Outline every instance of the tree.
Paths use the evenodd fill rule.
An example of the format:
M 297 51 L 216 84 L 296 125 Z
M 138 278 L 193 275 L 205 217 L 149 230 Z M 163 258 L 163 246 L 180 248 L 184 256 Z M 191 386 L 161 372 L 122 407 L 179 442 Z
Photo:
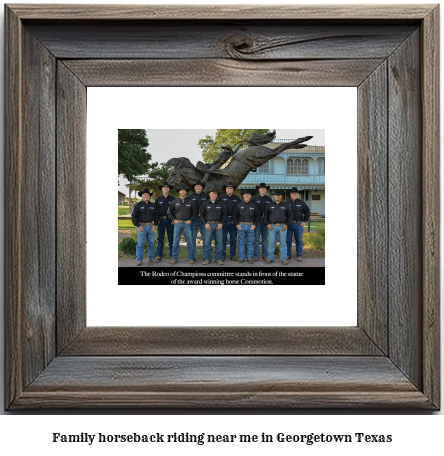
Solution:
M 218 129 L 214 138 L 207 134 L 204 139 L 199 139 L 198 144 L 202 150 L 202 155 L 204 163 L 211 163 L 221 151 L 221 146 L 225 145 L 229 145 L 233 146 L 240 141 L 247 140 L 254 133 L 265 134 L 269 132 L 269 129 Z
M 142 129 L 118 129 L 118 175 L 124 174 L 122 175 L 131 182 L 135 176 L 145 174 L 153 167 L 149 163 L 152 157 L 145 149 L 149 146 L 149 142 L 146 136 L 146 131 Z
M 153 201 L 158 195 L 162 194 L 162 192 L 158 187 L 163 184 L 163 182 L 167 181 L 172 167 L 161 162 L 160 167 L 157 162 L 150 165 L 151 168 L 147 175 L 149 179 L 143 180 L 138 180 L 139 184 L 136 190 L 141 190 L 145 188 L 148 188 L 154 193 L 152 197 Z

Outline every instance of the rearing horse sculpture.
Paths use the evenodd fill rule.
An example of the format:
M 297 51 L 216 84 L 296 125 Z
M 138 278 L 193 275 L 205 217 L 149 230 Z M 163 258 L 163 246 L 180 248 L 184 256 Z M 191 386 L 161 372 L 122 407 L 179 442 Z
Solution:
M 205 185 L 207 189 L 213 189 L 220 194 L 224 193 L 224 187 L 230 180 L 235 187 L 239 186 L 250 172 L 254 171 L 269 160 L 288 149 L 300 149 L 304 148 L 308 145 L 301 143 L 310 140 L 313 136 L 307 136 L 288 143 L 282 144 L 275 148 L 270 148 L 263 145 L 252 145 L 249 141 L 249 146 L 236 153 L 226 167 L 215 170 L 210 170 L 211 164 L 205 164 L 199 161 L 195 167 L 188 159 L 183 157 L 170 159 L 166 164 L 173 167 L 168 178 L 168 182 L 175 188 L 182 182 L 188 187 L 192 189 L 193 184 L 198 181 L 202 181 L 203 177 L 210 171 L 209 178 Z

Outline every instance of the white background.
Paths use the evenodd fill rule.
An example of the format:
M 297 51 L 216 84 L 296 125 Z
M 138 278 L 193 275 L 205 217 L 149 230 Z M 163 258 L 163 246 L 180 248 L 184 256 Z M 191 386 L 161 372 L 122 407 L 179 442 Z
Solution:
M 444 423 L 443 412 L 433 414 L 438 416 L 425 416 L 421 413 L 408 416 L 399 416 L 395 413 L 375 415 L 358 412 L 354 416 L 340 415 L 307 416 L 296 411 L 290 411 L 286 414 L 277 416 L 263 414 L 258 416 L 209 416 L 205 415 L 183 416 L 169 415 L 153 416 L 153 412 L 139 412 L 143 415 L 134 414 L 130 416 L 78 416 L 70 413 L 63 416 L 25 416 L 8 413 L 0 417 L 0 450 L 23 454 L 58 454 L 79 455 L 79 447 L 75 445 L 59 446 L 50 443 L 52 432 L 74 433 L 79 432 L 101 432 L 105 433 L 120 432 L 180 431 L 224 433 L 235 432 L 280 431 L 289 433 L 312 432 L 334 432 L 349 433 L 360 432 L 393 434 L 396 438 L 393 446 L 382 446 L 374 444 L 366 444 L 362 446 L 313 446 L 309 447 L 288 445 L 275 447 L 259 446 L 253 450 L 264 455 L 279 450 L 280 454 L 296 454 L 325 455 L 328 450 L 345 454 L 359 454 L 364 456 L 378 454 L 390 455 L 397 454 L 409 455 L 423 452 L 441 454 L 443 449 L 442 432 Z M 156 454 L 176 454 L 180 451 L 187 454 L 208 452 L 208 454 L 227 452 L 227 446 L 212 447 L 182 446 L 161 451 L 156 448 Z M 3 404 L 3 350 L 0 350 L 0 399 Z M 107 454 L 121 454 L 124 447 L 117 445 L 105 447 Z M 131 447 L 131 454 L 148 454 L 154 450 L 144 447 L 138 450 Z M 1 227 L 4 219 L 3 203 L 4 199 L 3 187 L 0 187 Z M 82 446 L 80 451 L 91 454 L 99 454 L 96 447 Z M 311 4 L 336 3 L 326 0 L 311 0 Z M 391 3 L 430 3 L 428 2 L 402 0 Z M 3 325 L 0 324 L 0 344 L 4 340 Z M 241 3 L 271 3 L 258 0 L 250 1 L 245 0 Z M 4 251 L 3 238 L 0 238 L 0 247 L 2 255 Z M 341 4 L 358 3 L 354 1 L 341 0 Z M 0 276 L 1 286 L 5 277 L 2 269 Z M 215 3 L 195 0 L 187 3 Z M 381 1 L 366 0 L 366 3 L 381 3 Z M 167 3 L 169 2 L 152 0 L 151 3 Z M 218 3 L 240 3 L 226 0 Z M 0 123 L 0 130 L 3 137 L 3 123 Z M 237 454 L 245 449 L 236 447 Z M 3 323 L 3 312 L 0 312 L 0 321 Z M 444 328 L 442 311 L 441 316 L 441 327 Z M 298 3 L 281 0 L 279 3 Z M 3 173 L 3 160 L 0 160 L 0 166 Z M 112 3 L 98 0 L 94 3 Z M 89 3 L 85 1 L 76 0 L 76 3 Z M 444 346 L 441 351 L 441 358 L 444 351 Z M 444 382 L 442 377 L 442 392 Z M 133 0 L 132 3 L 141 3 Z M 1 261 L 0 268 L 4 267 Z
M 89 326 L 304 326 L 356 326 L 357 322 L 357 231 L 356 227 L 357 213 L 357 89 L 353 87 L 331 88 L 239 87 L 208 87 L 157 88 L 88 88 L 87 197 L 87 320 Z M 327 160 L 326 187 L 326 285 L 296 287 L 292 285 L 266 286 L 199 286 L 117 286 L 117 261 L 116 232 L 106 223 L 98 223 L 97 214 L 115 214 L 115 199 L 102 189 L 115 188 L 117 159 L 117 132 L 119 128 L 181 129 L 204 128 L 253 128 L 257 125 L 267 125 L 276 130 L 279 139 L 279 129 L 297 128 L 302 138 L 304 129 L 324 129 Z M 293 106 L 264 112 L 262 99 L 273 100 L 294 100 Z M 338 189 L 345 190 L 341 218 L 338 217 Z M 249 100 L 239 109 L 233 109 L 234 100 Z M 308 144 L 317 144 L 314 137 Z M 186 148 L 177 155 L 186 155 Z M 168 100 L 174 100 L 174 110 L 171 104 Z M 338 105 L 342 111 L 338 116 Z

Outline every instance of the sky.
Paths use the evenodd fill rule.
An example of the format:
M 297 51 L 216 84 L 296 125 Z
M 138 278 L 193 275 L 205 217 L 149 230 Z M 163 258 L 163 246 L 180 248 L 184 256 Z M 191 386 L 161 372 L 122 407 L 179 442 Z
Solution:
M 180 130 L 176 129 L 158 129 L 152 130 L 146 129 L 149 145 L 147 150 L 152 156 L 152 162 L 164 163 L 171 158 L 183 156 L 189 158 L 194 165 L 200 160 L 202 161 L 202 150 L 197 143 L 207 135 L 215 136 L 217 129 L 184 129 Z M 307 142 L 307 144 L 321 146 L 325 146 L 325 130 L 318 129 L 314 130 L 307 129 L 301 130 L 277 129 L 276 139 L 296 139 L 300 137 L 311 135 L 313 139 Z M 119 176 L 119 191 L 128 196 L 130 192 L 126 186 L 128 182 L 123 176 Z

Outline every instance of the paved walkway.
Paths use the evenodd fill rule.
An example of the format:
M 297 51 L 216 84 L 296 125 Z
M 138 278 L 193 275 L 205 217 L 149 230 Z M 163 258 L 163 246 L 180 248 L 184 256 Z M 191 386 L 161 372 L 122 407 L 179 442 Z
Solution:
M 181 268 L 190 267 L 219 267 L 223 269 L 231 266 L 243 268 L 250 268 L 255 267 L 263 269 L 264 268 L 272 268 L 277 266 L 282 267 L 325 267 L 325 259 L 303 259 L 303 261 L 299 262 L 294 259 L 289 260 L 288 265 L 283 265 L 279 259 L 275 259 L 274 263 L 266 264 L 263 260 L 256 261 L 252 264 L 250 264 L 246 261 L 243 263 L 238 263 L 237 261 L 225 260 L 223 265 L 219 265 L 212 261 L 209 265 L 205 266 L 201 265 L 203 260 L 197 260 L 194 264 L 190 265 L 186 259 L 179 259 L 177 264 L 171 265 L 170 263 L 170 259 L 163 258 L 159 263 L 149 263 L 145 257 L 141 266 L 137 266 L 135 259 L 118 259 L 118 267 L 154 267 L 152 268 L 161 267 Z

